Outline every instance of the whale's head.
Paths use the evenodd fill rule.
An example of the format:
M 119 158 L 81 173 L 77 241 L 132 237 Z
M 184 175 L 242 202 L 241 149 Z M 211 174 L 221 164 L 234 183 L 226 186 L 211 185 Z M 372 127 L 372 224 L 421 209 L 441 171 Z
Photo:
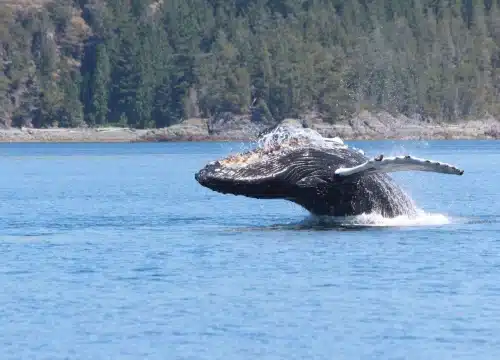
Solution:
M 224 158 L 210 162 L 195 174 L 195 178 L 198 183 L 203 186 L 217 192 L 227 194 L 242 195 L 259 198 L 277 198 L 283 195 L 282 190 L 280 193 L 280 187 L 283 188 L 283 184 L 278 184 L 280 174 L 287 170 L 288 165 L 282 161 L 285 152 L 278 149 L 270 150 L 255 149 L 244 153 L 232 154 Z
M 363 156 L 344 147 L 338 147 L 327 150 L 309 146 L 293 139 L 293 141 L 279 144 L 273 147 L 259 148 L 246 152 L 232 155 L 209 163 L 195 174 L 195 179 L 201 185 L 214 191 L 225 194 L 242 195 L 255 198 L 268 199 L 274 198 L 291 199 L 295 198 L 298 191 L 303 195 L 306 188 L 315 190 L 323 185 L 332 184 L 335 180 L 334 172 L 339 166 L 357 164 L 363 160 Z

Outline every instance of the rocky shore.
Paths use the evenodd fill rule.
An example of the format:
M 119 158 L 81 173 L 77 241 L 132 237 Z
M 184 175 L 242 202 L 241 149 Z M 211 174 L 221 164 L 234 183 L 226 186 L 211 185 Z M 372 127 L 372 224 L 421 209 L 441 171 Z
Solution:
M 0 130 L 0 142 L 146 142 L 169 141 L 248 141 L 254 140 L 270 125 L 258 124 L 251 121 L 249 117 L 226 116 L 214 122 L 208 123 L 206 119 L 189 119 L 179 124 L 160 129 L 101 128 L 45 129 L 13 128 Z M 314 116 L 308 116 L 300 120 L 288 119 L 284 122 L 299 122 L 304 126 L 317 130 L 322 135 L 328 137 L 339 137 L 345 140 L 370 140 L 393 139 L 411 140 L 432 139 L 500 139 L 500 121 L 491 118 L 465 121 L 451 124 L 439 122 L 424 122 L 418 119 L 413 119 L 402 116 L 396 117 L 384 112 L 372 113 L 364 111 L 349 120 L 335 124 L 329 124 Z

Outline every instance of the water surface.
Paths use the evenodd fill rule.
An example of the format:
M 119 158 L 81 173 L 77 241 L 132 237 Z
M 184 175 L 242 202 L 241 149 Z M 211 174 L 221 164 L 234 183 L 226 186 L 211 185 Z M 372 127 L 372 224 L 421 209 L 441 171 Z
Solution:
M 379 142 L 348 142 L 366 151 L 368 155 L 408 153 L 456 164 L 466 171 L 462 177 L 430 173 L 406 172 L 393 175 L 426 213 L 415 220 L 401 219 L 389 221 L 370 215 L 342 225 L 314 222 L 301 207 L 281 200 L 263 201 L 214 193 L 194 182 L 194 173 L 207 162 L 243 148 L 241 143 L 83 144 L 0 144 L 0 246 L 3 257 L 0 266 L 0 311 L 2 359 L 398 359 L 496 359 L 500 353 L 500 201 L 500 143 L 492 141 Z

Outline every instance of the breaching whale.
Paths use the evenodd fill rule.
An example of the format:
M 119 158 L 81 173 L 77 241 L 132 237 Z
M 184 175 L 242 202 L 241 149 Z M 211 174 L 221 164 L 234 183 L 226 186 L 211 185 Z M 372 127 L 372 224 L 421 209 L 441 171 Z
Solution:
M 379 213 L 386 217 L 395 217 L 401 215 L 414 215 L 416 211 L 412 201 L 387 173 L 401 171 L 425 171 L 446 174 L 462 175 L 464 171 L 452 165 L 441 162 L 413 157 L 408 155 L 391 157 L 380 155 L 373 158 L 366 157 L 360 150 L 348 147 L 339 138 L 329 139 L 308 128 L 307 136 L 289 136 L 295 132 L 288 129 L 276 129 L 270 134 L 266 134 L 266 144 L 246 152 L 211 162 L 195 174 L 195 179 L 203 186 L 219 193 L 245 196 L 260 199 L 285 199 L 300 205 L 314 215 L 347 216 L 375 212 Z

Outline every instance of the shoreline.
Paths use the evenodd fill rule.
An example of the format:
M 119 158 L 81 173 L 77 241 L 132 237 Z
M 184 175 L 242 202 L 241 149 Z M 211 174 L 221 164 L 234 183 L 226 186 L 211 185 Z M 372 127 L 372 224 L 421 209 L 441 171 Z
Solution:
M 135 129 L 116 127 L 88 128 L 51 128 L 47 129 L 17 128 L 0 129 L 0 143 L 128 143 L 151 142 L 251 142 L 257 139 L 259 133 L 269 126 L 254 123 L 247 119 L 239 117 L 221 124 L 209 132 L 206 119 L 188 119 L 183 122 L 169 127 L 156 129 Z M 308 118 L 300 121 L 296 119 L 285 119 L 281 123 L 293 123 L 313 129 L 325 137 L 339 137 L 345 141 L 374 140 L 495 140 L 500 139 L 500 121 L 493 119 L 487 119 L 464 121 L 453 123 L 425 123 L 404 117 L 395 117 L 383 112 L 374 114 L 367 112 L 362 112 L 350 120 L 334 124 L 329 124 L 317 118 Z
M 251 142 L 257 139 L 253 136 L 231 136 L 213 135 L 201 136 L 191 135 L 165 136 L 156 129 L 144 129 L 132 131 L 128 129 L 107 131 L 102 129 L 56 129 L 30 129 L 30 133 L 17 129 L 1 129 L 0 134 L 0 143 L 5 144 L 10 143 L 14 144 L 31 143 L 136 143 L 177 142 Z M 467 132 L 449 131 L 442 129 L 435 131 L 424 129 L 420 132 L 413 129 L 409 135 L 407 130 L 400 133 L 380 134 L 361 133 L 354 136 L 345 136 L 332 134 L 322 135 L 328 137 L 338 136 L 345 141 L 379 141 L 384 140 L 407 141 L 461 140 L 500 140 L 500 136 L 481 134 L 471 134 Z

